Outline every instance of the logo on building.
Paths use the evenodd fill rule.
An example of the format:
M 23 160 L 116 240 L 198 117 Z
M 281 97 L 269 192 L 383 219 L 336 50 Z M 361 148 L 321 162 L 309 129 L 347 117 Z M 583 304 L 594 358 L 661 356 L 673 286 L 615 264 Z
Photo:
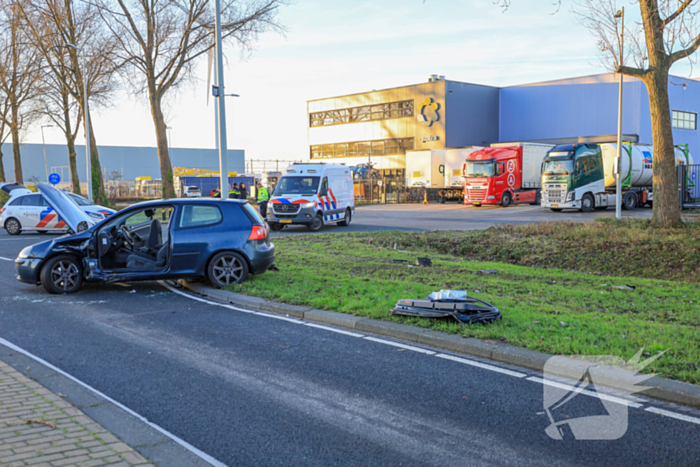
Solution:
M 418 115 L 418 120 L 423 122 L 426 127 L 432 126 L 433 123 L 439 121 L 439 116 L 438 111 L 440 107 L 439 103 L 434 102 L 432 98 L 428 97 L 424 101 L 419 114 Z
M 424 143 L 426 142 L 437 141 L 440 139 L 439 136 L 433 135 L 429 135 L 431 136 L 424 136 L 419 138 L 419 141 Z

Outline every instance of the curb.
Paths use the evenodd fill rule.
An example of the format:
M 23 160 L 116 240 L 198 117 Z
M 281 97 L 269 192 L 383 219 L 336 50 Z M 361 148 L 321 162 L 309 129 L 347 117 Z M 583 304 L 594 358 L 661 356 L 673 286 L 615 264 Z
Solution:
M 546 363 L 553 355 L 507 344 L 485 342 L 475 338 L 464 338 L 458 335 L 386 321 L 365 318 L 347 314 L 301 306 L 291 305 L 213 288 L 201 283 L 190 283 L 180 279 L 179 285 L 195 293 L 211 299 L 253 309 L 268 311 L 332 325 L 394 338 L 514 365 L 542 372 Z M 643 383 L 647 389 L 637 394 L 676 403 L 700 408 L 700 386 L 654 376 Z M 558 365 L 554 371 L 557 375 L 578 380 L 582 373 L 582 365 L 587 365 L 581 360 L 567 357 L 565 365 Z M 619 370 L 613 367 L 605 367 L 601 375 L 603 385 L 616 389 L 628 390 L 629 383 L 617 377 Z

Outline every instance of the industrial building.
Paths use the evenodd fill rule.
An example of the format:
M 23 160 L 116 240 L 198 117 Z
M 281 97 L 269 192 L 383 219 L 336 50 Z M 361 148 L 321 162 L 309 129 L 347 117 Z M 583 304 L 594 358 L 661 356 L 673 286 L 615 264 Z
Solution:
M 456 148 L 470 146 L 484 146 L 500 142 L 537 142 L 557 144 L 581 142 L 616 142 L 618 106 L 618 74 L 607 73 L 597 75 L 498 88 L 448 80 L 443 76 L 432 75 L 426 83 L 308 101 L 308 133 L 310 156 L 313 160 L 353 165 L 370 161 L 387 176 L 405 177 L 406 158 L 412 150 Z M 676 144 L 688 144 L 691 153 L 699 153 L 697 130 L 697 113 L 700 106 L 700 81 L 671 76 L 669 80 L 669 96 L 672 112 L 674 140 Z M 644 84 L 636 78 L 625 76 L 623 90 L 623 141 L 652 144 L 648 96 Z
M 98 146 L 101 166 L 108 179 L 111 173 L 118 173 L 122 175 L 122 180 L 134 180 L 138 177 L 150 177 L 154 180 L 161 178 L 157 147 L 148 147 Z M 65 182 L 70 181 L 68 150 L 66 144 L 25 144 L 21 144 L 22 169 L 24 180 L 29 181 L 33 176 L 46 183 L 47 173 L 58 173 Z M 217 149 L 183 148 L 170 148 L 171 166 L 219 171 L 219 153 Z M 245 151 L 229 149 L 228 154 L 228 171 L 243 173 L 245 169 Z M 14 167 L 11 143 L 2 144 L 3 161 L 6 177 L 10 180 L 14 179 Z M 81 182 L 85 182 L 86 168 L 85 145 L 76 145 L 78 171 Z M 43 157 L 45 148 L 46 159 Z

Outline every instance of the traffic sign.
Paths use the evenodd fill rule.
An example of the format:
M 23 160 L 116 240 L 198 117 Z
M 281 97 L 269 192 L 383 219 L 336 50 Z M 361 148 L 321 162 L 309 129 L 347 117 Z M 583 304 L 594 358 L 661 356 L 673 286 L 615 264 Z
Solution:
M 61 179 L 60 175 L 57 173 L 53 173 L 49 175 L 49 182 L 53 185 L 60 183 Z

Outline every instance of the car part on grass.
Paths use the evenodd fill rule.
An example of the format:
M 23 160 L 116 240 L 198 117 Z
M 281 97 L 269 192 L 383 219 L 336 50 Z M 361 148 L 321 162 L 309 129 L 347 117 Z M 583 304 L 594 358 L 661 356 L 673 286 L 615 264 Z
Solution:
M 438 300 L 428 299 L 403 299 L 398 301 L 396 305 L 391 311 L 392 314 L 417 317 L 430 318 L 442 318 L 451 317 L 463 324 L 486 323 L 495 321 L 502 318 L 500 310 L 494 306 L 482 300 L 466 295 L 466 292 L 462 292 L 464 300 L 450 299 L 442 299 Z M 459 292 L 457 291 L 441 291 L 434 293 L 440 296 L 444 292 Z
M 556 281 L 545 281 L 546 284 L 551 285 L 556 285 Z
M 432 262 L 430 258 L 426 257 L 418 257 L 416 263 L 416 265 L 421 266 L 432 266 Z
M 465 301 L 468 296 L 466 290 L 462 291 L 458 290 L 446 290 L 444 289 L 437 292 L 433 292 L 429 295 L 429 299 L 434 301 L 451 300 Z

